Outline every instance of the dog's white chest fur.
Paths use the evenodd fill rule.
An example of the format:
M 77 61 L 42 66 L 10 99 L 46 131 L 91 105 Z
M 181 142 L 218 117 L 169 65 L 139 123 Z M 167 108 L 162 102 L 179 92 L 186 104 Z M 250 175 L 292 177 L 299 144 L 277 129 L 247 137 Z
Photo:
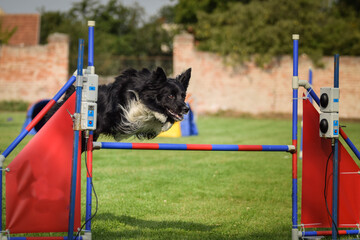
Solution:
M 139 138 L 153 138 L 158 135 L 162 131 L 166 131 L 173 125 L 167 121 L 167 116 L 163 114 L 153 111 L 148 108 L 140 101 L 135 99 L 130 101 L 126 107 L 124 107 L 119 105 L 123 112 L 122 117 L 122 122 L 117 124 L 116 128 L 121 131 L 114 137 L 118 141 L 129 137 L 135 135 Z

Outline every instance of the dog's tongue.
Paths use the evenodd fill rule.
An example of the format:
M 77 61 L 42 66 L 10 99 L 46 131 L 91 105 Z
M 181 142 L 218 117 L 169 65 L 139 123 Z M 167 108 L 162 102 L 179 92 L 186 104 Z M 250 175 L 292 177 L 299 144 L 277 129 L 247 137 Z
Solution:
M 180 113 L 180 115 L 173 112 L 172 110 L 168 109 L 168 112 L 176 119 L 174 120 L 181 121 L 183 120 L 183 117 Z
M 176 117 L 177 119 L 175 120 L 182 121 L 183 120 L 183 116 L 181 115 L 177 115 L 176 113 Z

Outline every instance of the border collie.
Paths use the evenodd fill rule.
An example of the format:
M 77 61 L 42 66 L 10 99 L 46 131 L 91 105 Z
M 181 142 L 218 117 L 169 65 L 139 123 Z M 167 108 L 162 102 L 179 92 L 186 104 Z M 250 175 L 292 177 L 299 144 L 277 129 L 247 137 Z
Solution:
M 111 136 L 117 141 L 134 136 L 140 139 L 151 139 L 156 137 L 160 132 L 168 130 L 176 121 L 181 121 L 189 109 L 185 102 L 186 91 L 188 87 L 191 74 L 191 68 L 174 78 L 167 78 L 162 68 L 158 67 L 155 71 L 151 72 L 147 69 L 143 69 L 139 71 L 132 69 L 125 70 L 120 76 L 116 77 L 114 82 L 107 85 L 100 85 L 98 89 L 97 114 L 97 126 L 94 132 L 94 141 L 96 141 L 100 134 Z M 46 117 L 47 119 L 76 91 L 73 85 L 66 93 L 63 101 L 57 104 Z M 37 126 L 37 130 L 41 129 L 41 125 Z

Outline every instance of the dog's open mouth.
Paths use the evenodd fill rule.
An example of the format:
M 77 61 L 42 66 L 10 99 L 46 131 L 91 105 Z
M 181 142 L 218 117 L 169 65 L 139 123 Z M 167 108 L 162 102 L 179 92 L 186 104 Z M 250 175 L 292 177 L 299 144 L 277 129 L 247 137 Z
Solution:
M 178 121 L 182 121 L 183 120 L 183 116 L 182 114 L 178 114 L 173 111 L 172 110 L 167 108 L 168 113 L 172 116 L 174 120 Z

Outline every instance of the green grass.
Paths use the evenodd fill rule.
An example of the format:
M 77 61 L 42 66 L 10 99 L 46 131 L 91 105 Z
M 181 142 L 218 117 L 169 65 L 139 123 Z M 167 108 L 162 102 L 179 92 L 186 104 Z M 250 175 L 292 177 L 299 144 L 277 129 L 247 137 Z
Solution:
M 93 239 L 291 239 L 291 155 L 287 153 L 257 152 L 207 152 L 108 150 L 94 151 L 93 181 L 99 198 L 99 211 L 92 223 Z M 291 144 L 291 120 L 238 118 L 202 117 L 198 119 L 199 136 L 174 139 L 158 138 L 151 142 L 184 143 L 251 144 Z M 0 142 L 0 151 L 4 150 L 19 132 L 26 113 L 18 113 L 0 112 L 0 131 L 2 135 Z M 360 147 L 360 123 L 347 123 L 346 132 L 356 145 Z M 8 159 L 10 162 L 15 154 L 11 154 Z M 111 139 L 99 139 L 104 142 Z M 11 116 L 12 121 L 8 121 Z
M 26 111 L 30 104 L 27 102 L 20 100 L 12 100 L 10 101 L 0 101 L 0 111 Z

